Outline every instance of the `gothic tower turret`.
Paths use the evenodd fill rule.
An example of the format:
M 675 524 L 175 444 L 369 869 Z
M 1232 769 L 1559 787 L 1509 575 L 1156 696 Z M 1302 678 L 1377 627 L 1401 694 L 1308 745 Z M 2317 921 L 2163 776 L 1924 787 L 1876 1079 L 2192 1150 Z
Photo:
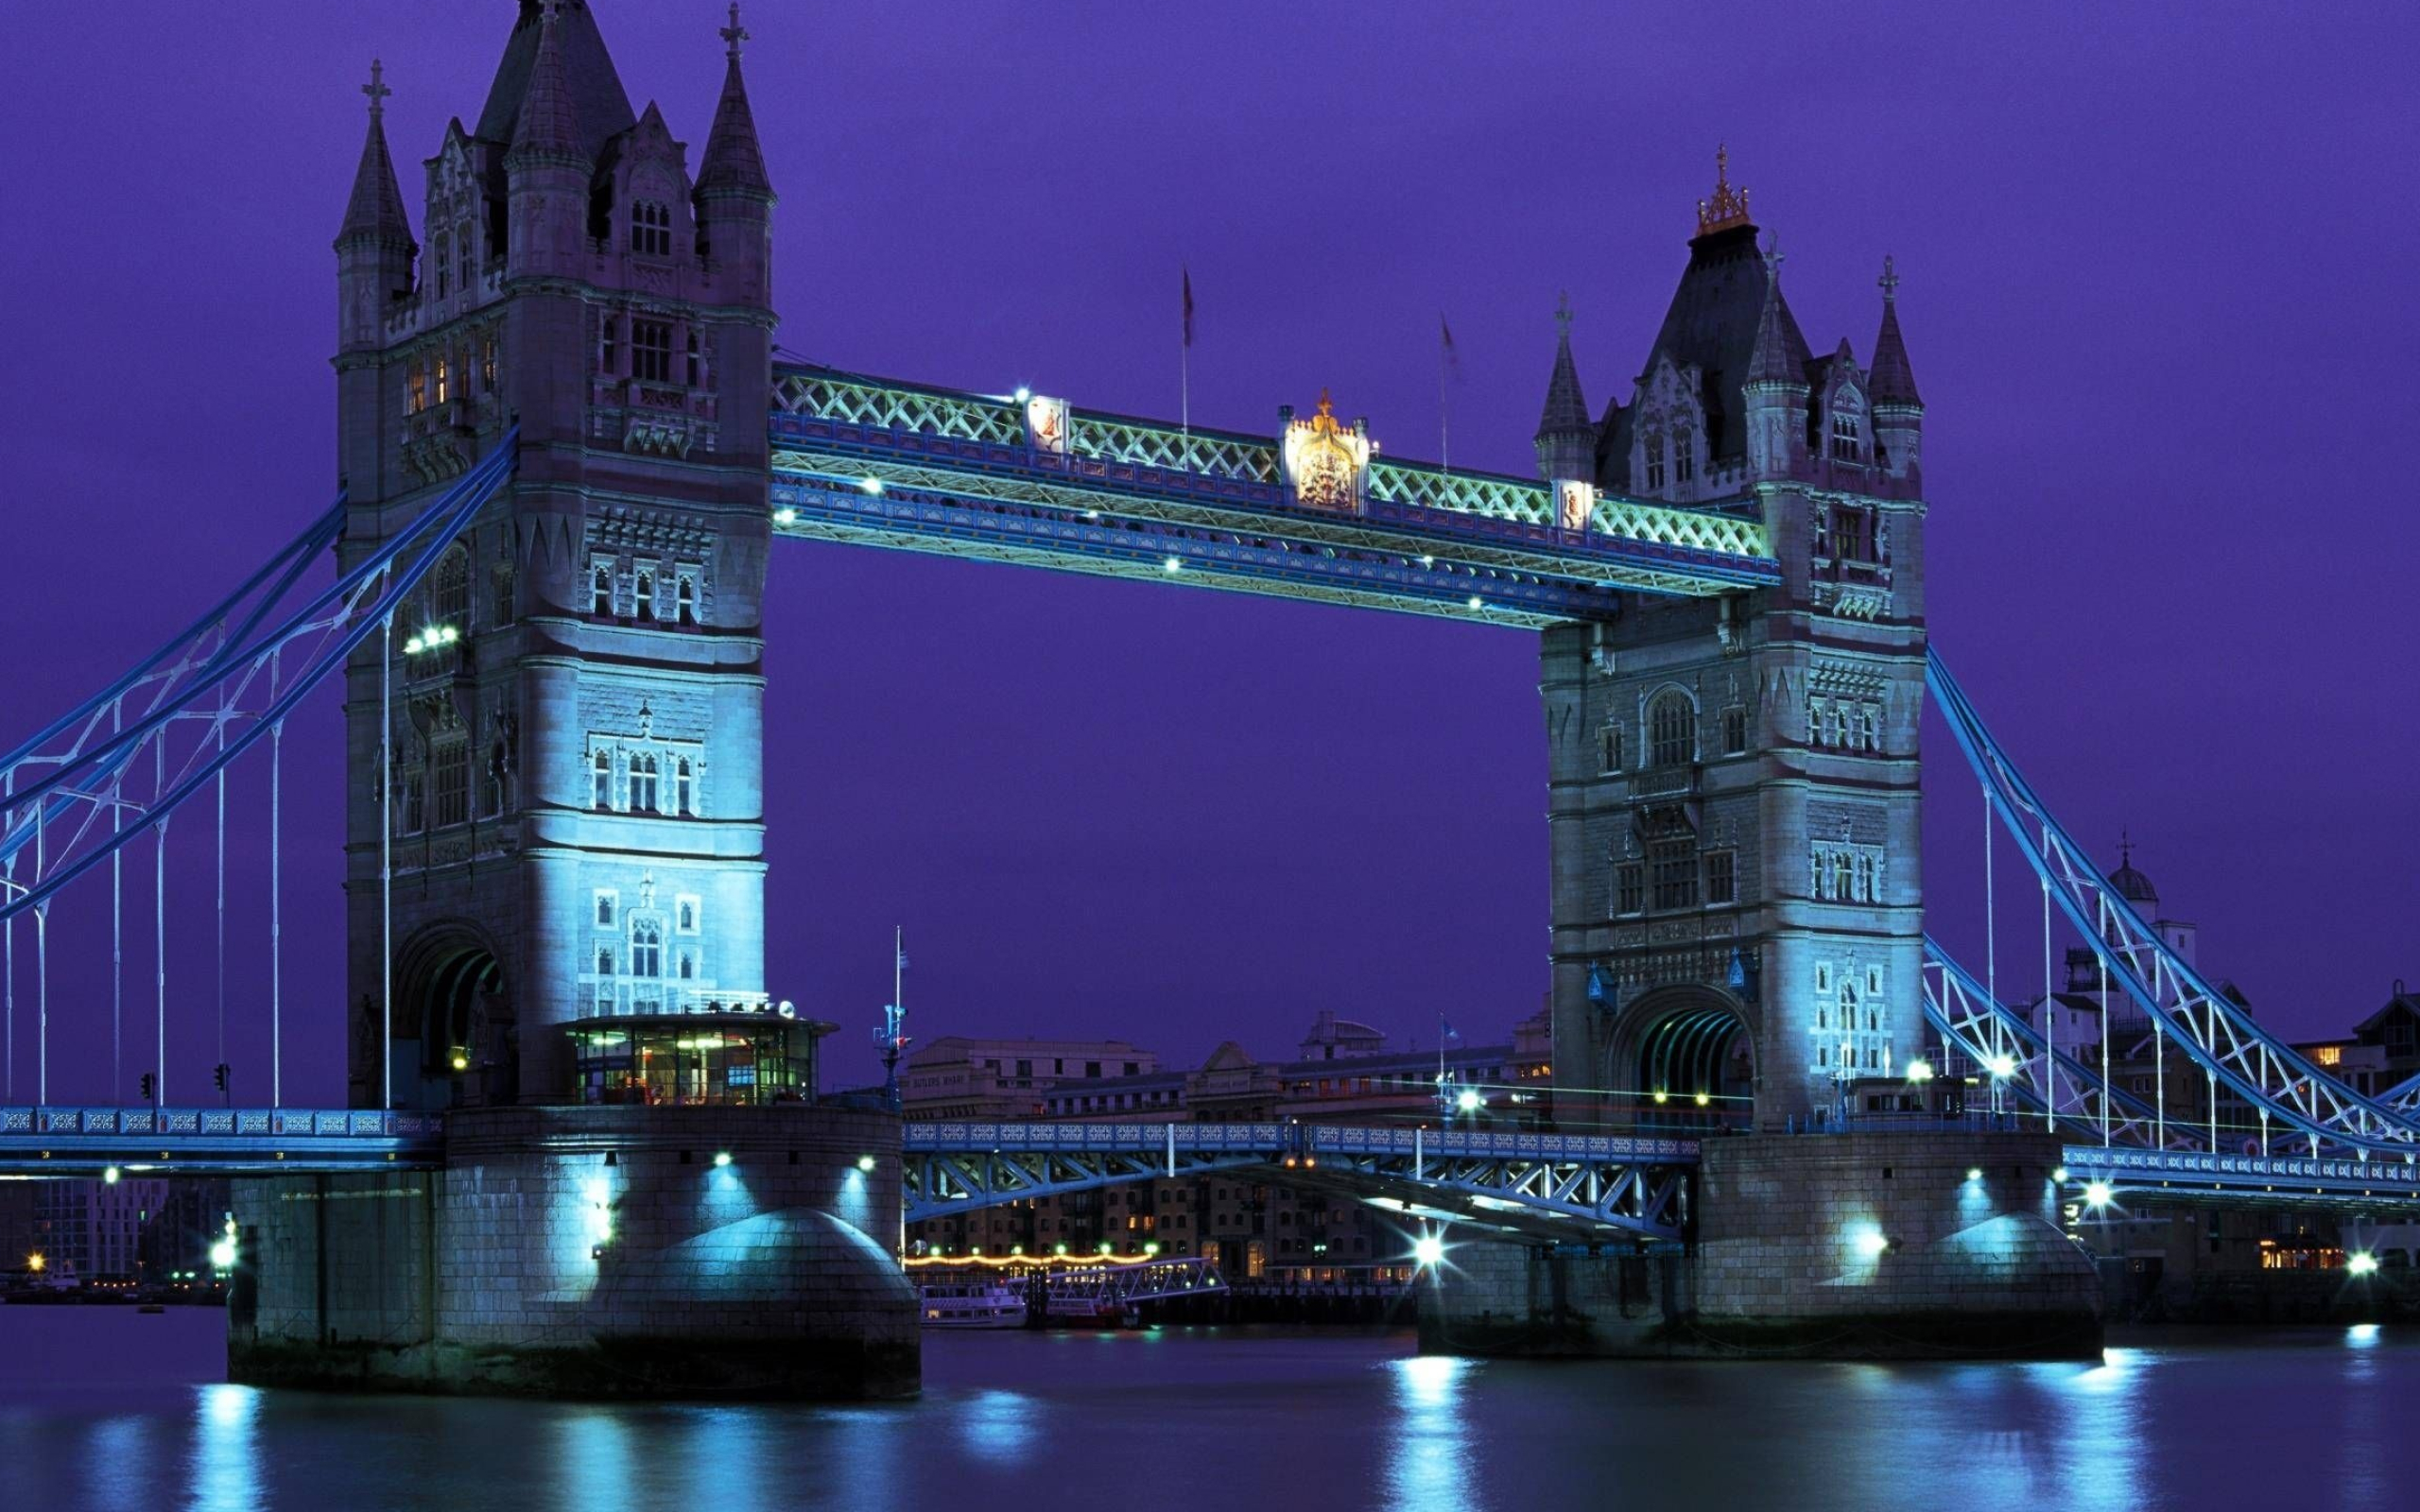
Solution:
M 1766 288 L 1757 321 L 1755 342 L 1742 386 L 1747 464 L 1751 475 L 1765 478 L 1788 478 L 1803 472 L 1806 456 L 1806 418 L 1810 388 L 1805 370 L 1806 353 L 1793 323 L 1789 323 L 1778 285 L 1782 257 L 1776 246 L 1767 253 Z
M 1571 313 L 1567 295 L 1560 301 L 1557 312 L 1558 344 L 1541 421 L 1534 440 L 1540 474 L 1547 483 L 1593 482 L 1598 437 L 1582 387 L 1570 344 Z
M 409 244 L 377 119 L 337 251 L 347 310 L 338 398 L 351 515 L 344 550 L 359 554 L 419 510 L 517 424 L 516 473 L 397 615 L 391 662 L 373 637 L 349 668 L 349 925 L 354 1101 L 421 1106 L 622 1097 L 645 1069 L 611 1058 L 653 1017 L 765 1010 L 761 601 L 769 535 L 765 455 L 770 377 L 769 187 L 733 57 L 699 196 L 661 110 L 636 115 L 583 0 L 524 0 L 475 126 L 451 125 L 430 163 L 425 276 L 413 284 Z
M 1895 291 L 1899 282 L 1892 258 L 1886 256 L 1879 284 L 1885 299 L 1880 328 L 1876 338 L 1871 381 L 1876 436 L 1884 463 L 1894 477 L 1907 480 L 1911 487 L 1921 488 L 1921 438 L 1924 406 L 1914 380 L 1896 313 Z

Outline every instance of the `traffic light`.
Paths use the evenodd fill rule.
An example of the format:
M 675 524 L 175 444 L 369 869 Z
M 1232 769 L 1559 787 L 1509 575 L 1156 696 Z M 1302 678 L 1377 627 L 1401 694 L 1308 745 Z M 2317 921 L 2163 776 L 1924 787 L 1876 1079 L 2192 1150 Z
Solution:
M 141 1096 L 147 1102 L 153 1100 L 156 1082 L 154 1073 L 147 1072 L 141 1074 L 140 1083 Z
M 228 1089 L 231 1067 L 222 1061 L 214 1068 L 214 1080 L 216 1089 L 223 1092 Z

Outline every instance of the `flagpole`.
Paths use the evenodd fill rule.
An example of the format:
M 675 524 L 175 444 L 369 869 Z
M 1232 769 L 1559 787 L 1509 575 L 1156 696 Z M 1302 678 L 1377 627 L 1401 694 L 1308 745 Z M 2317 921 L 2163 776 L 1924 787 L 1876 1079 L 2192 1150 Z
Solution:
M 894 988 L 893 1005 L 904 1012 L 904 926 L 894 926 Z
M 1181 266 L 1182 300 L 1180 365 L 1181 369 L 1181 433 L 1189 469 L 1189 352 L 1192 339 L 1193 300 L 1190 288 L 1189 268 Z
M 1441 472 L 1450 472 L 1448 387 L 1449 336 L 1444 334 L 1446 330 L 1441 316 L 1441 343 L 1439 368 L 1439 385 L 1441 444 Z

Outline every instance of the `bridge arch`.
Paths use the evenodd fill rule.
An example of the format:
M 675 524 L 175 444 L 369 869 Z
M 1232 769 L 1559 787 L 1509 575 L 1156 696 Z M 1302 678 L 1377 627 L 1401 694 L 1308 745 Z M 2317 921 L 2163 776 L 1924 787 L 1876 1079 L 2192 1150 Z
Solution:
M 1695 984 L 1662 987 L 1647 991 L 1626 1008 L 1608 1048 L 1600 1084 L 1614 1091 L 1613 1102 L 1639 1127 L 1712 1130 L 1754 1126 L 1759 1026 L 1754 1007 L 1721 988 Z
M 509 1101 L 517 1083 L 517 1029 L 501 954 L 489 933 L 470 920 L 457 918 L 432 921 L 406 938 L 396 951 L 393 967 L 393 1031 L 398 1101 L 421 1108 Z

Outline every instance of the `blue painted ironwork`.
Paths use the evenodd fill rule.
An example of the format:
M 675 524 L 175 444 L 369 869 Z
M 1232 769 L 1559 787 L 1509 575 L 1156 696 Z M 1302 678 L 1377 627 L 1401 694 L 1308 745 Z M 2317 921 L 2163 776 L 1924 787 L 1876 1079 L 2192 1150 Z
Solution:
M 1268 1123 L 1227 1125 L 942 1123 L 909 1125 L 905 1134 L 907 1220 L 912 1223 L 1005 1202 L 1101 1188 L 1133 1180 L 1255 1168 L 1287 1170 L 1307 1185 L 1325 1180 L 1391 1195 L 1406 1209 L 1450 1197 L 1490 1213 L 1607 1227 L 1656 1237 L 1677 1237 L 1686 1220 L 1687 1180 L 1697 1162 L 1698 1144 L 1684 1139 L 1350 1127 Z
M 434 1169 L 441 1164 L 444 1144 L 441 1114 L 369 1109 L 76 1107 L 0 1107 L 0 1175 L 90 1178 L 114 1167 L 127 1174 L 160 1177 L 245 1174 L 305 1174 L 369 1169 Z
M 2252 1202 L 2307 1205 L 2315 1199 L 2332 1203 L 2420 1202 L 2420 1165 L 2399 1159 L 2363 1160 L 2356 1158 L 2261 1157 L 2183 1150 L 2156 1150 L 2118 1145 L 2069 1144 L 2063 1153 L 2070 1189 L 2079 1193 L 2091 1183 L 2106 1183 L 2115 1197 L 2155 1194 L 2163 1201 L 2221 1198 L 2233 1204 Z
M 2327 1075 L 2207 982 L 2135 909 L 2058 822 L 1991 733 L 1937 654 L 1927 653 L 1927 685 L 1999 820 L 2073 928 L 2089 943 L 2107 976 L 2209 1077 L 2241 1096 L 2262 1118 L 2304 1138 L 2314 1159 L 2337 1150 L 2399 1155 L 2412 1151 L 2420 1129 L 2403 1114 Z

